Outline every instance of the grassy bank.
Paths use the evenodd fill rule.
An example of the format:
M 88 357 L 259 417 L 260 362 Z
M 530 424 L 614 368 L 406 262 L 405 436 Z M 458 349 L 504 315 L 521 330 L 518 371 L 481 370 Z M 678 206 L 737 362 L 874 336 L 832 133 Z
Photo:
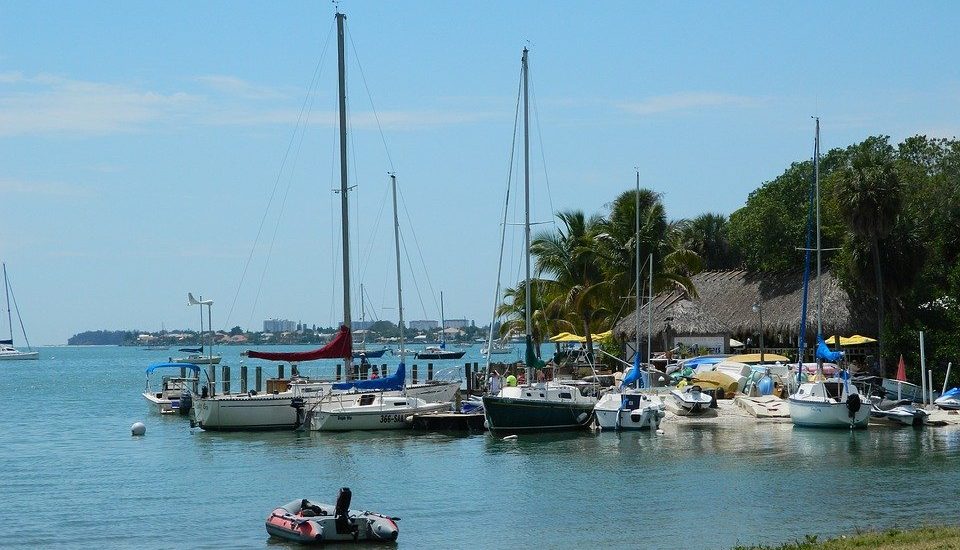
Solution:
M 734 550 L 859 550 L 867 549 L 876 550 L 960 550 L 960 526 L 951 526 L 947 527 L 923 527 L 907 530 L 893 530 L 865 533 L 824 540 L 820 540 L 815 536 L 807 536 L 804 540 L 773 546 L 764 545 L 752 546 L 737 546 Z

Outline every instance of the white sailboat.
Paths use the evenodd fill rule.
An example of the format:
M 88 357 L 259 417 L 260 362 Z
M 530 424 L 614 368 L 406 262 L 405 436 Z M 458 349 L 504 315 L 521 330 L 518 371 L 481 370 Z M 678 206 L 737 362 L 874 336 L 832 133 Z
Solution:
M 643 366 L 640 360 L 640 319 L 641 287 L 640 277 L 639 200 L 640 191 L 639 180 L 639 172 L 637 170 L 635 204 L 636 226 L 635 230 L 636 284 L 637 288 L 635 318 L 636 346 L 633 365 L 627 372 L 618 390 L 604 393 L 594 408 L 598 426 L 602 429 L 629 430 L 658 429 L 665 412 L 664 404 L 658 396 L 642 392 L 639 387 L 634 388 L 630 385 L 635 383 L 639 386 L 643 375 L 642 370 Z M 648 256 L 649 273 L 648 327 L 647 334 L 647 356 L 649 359 L 652 339 L 652 308 L 653 253 Z
M 584 429 L 592 422 L 594 406 L 598 399 L 588 392 L 583 392 L 576 386 L 557 381 L 533 382 L 534 370 L 542 367 L 534 352 L 532 334 L 532 316 L 530 259 L 529 121 L 528 90 L 528 49 L 524 48 L 522 59 L 522 71 L 524 102 L 524 141 L 525 231 L 525 361 L 528 383 L 520 386 L 506 386 L 496 395 L 487 395 L 482 398 L 487 425 L 491 432 L 505 432 Z
M 851 383 L 846 370 L 841 370 L 836 377 L 824 379 L 818 367 L 818 373 L 813 382 L 801 382 L 796 392 L 789 397 L 791 420 L 795 426 L 840 428 L 864 428 L 868 426 L 871 408 L 869 400 L 861 397 L 855 385 Z M 824 360 L 837 360 L 842 355 L 837 352 L 831 352 L 822 339 L 821 239 L 820 230 L 819 185 L 819 118 L 816 118 L 814 172 L 814 194 L 816 218 L 817 292 L 817 361 L 820 366 Z M 803 344 L 806 327 L 801 325 L 800 336 L 801 341 L 800 356 L 802 362 Z M 810 278 L 805 274 L 804 286 L 808 284 Z M 798 376 L 803 376 L 802 368 L 798 368 Z M 809 266 L 809 246 L 806 264 Z
M 24 339 L 27 343 L 29 351 L 20 351 L 13 346 L 13 328 L 10 304 L 11 289 L 8 280 L 5 263 L 3 263 L 3 271 L 8 322 L 9 328 L 9 339 L 4 340 L 0 340 L 0 360 L 35 360 L 39 358 L 39 352 L 31 350 L 26 335 L 20 315 L 19 308 L 15 306 L 24 336 Z M 14 303 L 16 306 L 16 301 L 14 297 Z

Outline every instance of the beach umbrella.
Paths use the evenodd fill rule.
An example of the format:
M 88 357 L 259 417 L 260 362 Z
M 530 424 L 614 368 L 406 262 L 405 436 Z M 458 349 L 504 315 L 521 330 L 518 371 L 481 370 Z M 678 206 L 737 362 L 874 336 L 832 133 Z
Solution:
M 896 376 L 896 380 L 902 382 L 906 381 L 905 363 L 903 355 L 901 354 L 898 365 Z

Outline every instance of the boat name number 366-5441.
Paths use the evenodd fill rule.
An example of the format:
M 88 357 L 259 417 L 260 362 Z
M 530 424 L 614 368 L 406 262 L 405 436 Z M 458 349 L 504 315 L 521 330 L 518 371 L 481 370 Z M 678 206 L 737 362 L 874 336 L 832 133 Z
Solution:
M 399 414 L 388 415 L 381 415 L 380 423 L 393 423 L 404 422 L 404 416 Z

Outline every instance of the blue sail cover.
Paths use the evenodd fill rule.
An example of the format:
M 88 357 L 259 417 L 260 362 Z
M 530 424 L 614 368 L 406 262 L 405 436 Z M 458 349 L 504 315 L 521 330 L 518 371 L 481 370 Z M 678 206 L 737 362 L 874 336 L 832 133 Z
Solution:
M 829 362 L 839 362 L 844 356 L 844 352 L 836 351 L 831 351 L 821 336 L 818 335 L 818 343 L 816 353 L 817 358 Z
M 200 370 L 200 366 L 190 363 L 177 363 L 166 362 L 160 363 L 152 364 L 146 368 L 146 373 L 149 374 L 158 369 L 165 368 L 183 368 L 191 370 L 196 374 L 199 374 Z
M 638 351 L 634 356 L 633 366 L 627 370 L 621 382 L 620 387 L 625 388 L 638 381 L 641 381 L 640 387 L 644 387 L 642 380 L 642 376 L 643 372 L 640 365 L 640 355 Z
M 398 391 L 403 389 L 405 385 L 405 364 L 401 362 L 394 374 L 377 379 L 359 380 L 333 384 L 332 389 L 337 390 L 349 390 L 353 389 L 365 391 Z

